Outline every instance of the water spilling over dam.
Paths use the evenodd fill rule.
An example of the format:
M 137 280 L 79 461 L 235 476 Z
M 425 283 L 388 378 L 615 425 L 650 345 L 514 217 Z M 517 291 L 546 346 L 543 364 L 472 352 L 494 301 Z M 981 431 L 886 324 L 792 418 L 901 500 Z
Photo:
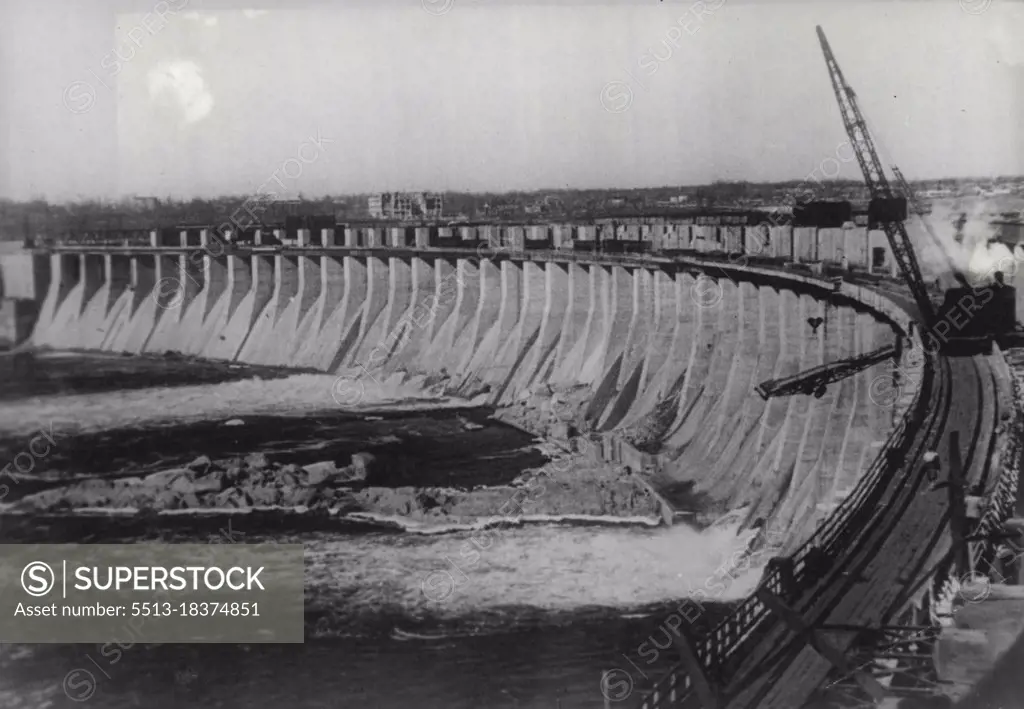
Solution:
M 921 390 L 929 390 L 920 332 L 877 271 L 891 271 L 891 264 L 867 248 L 872 235 L 850 230 L 639 225 L 637 246 L 609 251 L 586 248 L 591 227 L 540 227 L 480 227 L 476 239 L 400 230 L 346 230 L 344 247 L 328 229 L 316 239 L 302 230 L 295 242 L 214 243 L 208 230 L 185 230 L 169 244 L 161 234 L 100 245 L 42 247 L 31 258 L 40 312 L 30 344 L 37 349 L 80 349 L 138 355 L 180 354 L 229 363 L 301 368 L 324 400 L 355 412 L 394 394 L 485 405 L 509 422 L 575 447 L 586 441 L 601 462 L 638 472 L 661 505 L 663 520 L 731 523 L 686 538 L 692 547 L 716 546 L 739 527 L 770 524 L 776 547 L 801 559 L 814 539 L 847 533 L 839 520 L 861 507 L 891 458 L 892 437 L 904 438 Z M 495 557 L 467 573 L 479 583 L 452 622 L 481 631 L 476 615 L 488 616 L 489 634 L 510 621 L 541 612 L 536 598 L 496 620 L 481 599 L 499 592 L 502 566 Z M 781 396 L 758 396 L 759 386 L 888 347 L 892 355 L 829 385 Z M 694 599 L 707 597 L 695 557 L 687 551 L 678 579 L 699 581 L 681 592 Z M 290 377 L 266 385 L 261 400 L 274 389 L 301 404 L 298 378 Z M 726 622 L 729 637 L 740 632 L 750 599 Z M 533 568 L 522 579 L 530 599 L 545 576 Z M 530 534 L 522 529 L 505 538 L 504 551 L 515 550 Z M 567 592 L 565 609 L 578 623 L 579 593 Z M 591 575 L 570 552 L 571 580 Z M 326 607 L 348 608 L 329 584 Z M 985 480 L 984 458 L 973 457 L 971 473 Z M 650 598 L 655 604 L 676 582 L 669 578 Z M 702 641 L 712 654 L 723 641 L 714 633 Z M 256 402 L 241 397 L 234 410 L 251 413 Z M 749 579 L 730 586 L 728 598 L 746 591 Z M 422 637 L 450 642 L 437 627 Z M 176 416 L 198 406 L 176 401 Z M 657 533 L 654 548 L 675 543 Z M 920 613 L 925 601 L 915 596 L 911 612 Z M 397 624 L 401 642 L 416 637 Z M 592 546 L 601 534 L 579 533 Z M 609 532 L 611 544 L 624 543 L 619 532 Z M 453 590 L 462 582 L 449 569 Z M 753 258 L 741 250 L 758 245 Z
M 676 257 L 603 255 L 530 248 L 539 227 L 479 227 L 475 234 L 450 239 L 453 248 L 434 248 L 425 229 L 346 229 L 344 246 L 337 245 L 333 229 L 314 236 L 300 230 L 298 243 L 225 248 L 206 230 L 183 230 L 176 244 L 154 231 L 147 240 L 100 247 L 67 247 L 34 256 L 38 280 L 47 284 L 31 344 L 40 347 L 160 354 L 169 351 L 216 360 L 294 367 L 338 374 L 333 397 L 343 407 L 369 403 L 378 385 L 399 380 L 451 396 L 478 400 L 514 413 L 543 433 L 558 419 L 613 440 L 608 455 L 639 468 L 656 455 L 660 493 L 679 512 L 749 510 L 751 517 L 771 518 L 799 540 L 854 484 L 917 385 L 912 379 L 892 385 L 892 364 L 880 364 L 829 388 L 822 396 L 763 400 L 752 392 L 757 382 L 795 375 L 812 367 L 892 344 L 905 330 L 905 317 L 876 293 L 844 283 L 841 290 L 797 273 L 757 267 L 734 258 L 717 265 Z M 850 262 L 860 230 L 679 226 L 663 225 L 657 239 L 667 248 L 693 247 L 705 253 L 759 243 L 761 261 Z M 547 246 L 573 243 L 558 232 L 586 239 L 588 227 L 547 227 Z M 875 270 L 866 238 L 852 267 Z M 631 226 L 639 241 L 660 228 Z

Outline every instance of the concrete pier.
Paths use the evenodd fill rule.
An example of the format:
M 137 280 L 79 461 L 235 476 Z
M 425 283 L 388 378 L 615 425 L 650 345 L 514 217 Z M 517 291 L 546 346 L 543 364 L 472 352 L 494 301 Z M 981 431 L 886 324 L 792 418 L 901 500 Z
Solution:
M 853 294 L 837 304 L 805 283 L 806 277 L 775 270 L 756 276 L 742 256 L 805 261 L 847 259 L 865 271 L 875 262 L 892 267 L 861 230 L 813 230 L 766 226 L 745 228 L 656 224 L 621 230 L 620 237 L 740 256 L 723 266 L 683 267 L 671 259 L 556 258 L 565 235 L 594 239 L 593 225 L 452 227 L 450 239 L 502 241 L 495 253 L 416 248 L 433 237 L 429 228 L 323 230 L 312 247 L 313 234 L 276 251 L 143 249 L 37 255 L 49 276 L 32 340 L 35 345 L 135 353 L 175 351 L 212 359 L 298 367 L 385 379 L 397 374 L 442 376 L 453 395 L 485 394 L 496 405 L 530 400 L 539 392 L 586 390 L 584 417 L 593 429 L 637 441 L 651 439 L 669 462 L 663 472 L 679 489 L 757 511 L 775 510 L 786 525 L 809 529 L 807 515 L 844 493 L 871 459 L 869 442 L 883 438 L 894 417 L 870 401 L 869 388 L 884 364 L 830 387 L 824 396 L 763 400 L 751 391 L 755 384 L 893 342 L 894 329 Z M 178 242 L 208 242 L 208 232 L 173 234 Z M 549 238 L 552 251 L 534 252 L 525 246 Z M 685 494 L 671 503 L 685 510 Z

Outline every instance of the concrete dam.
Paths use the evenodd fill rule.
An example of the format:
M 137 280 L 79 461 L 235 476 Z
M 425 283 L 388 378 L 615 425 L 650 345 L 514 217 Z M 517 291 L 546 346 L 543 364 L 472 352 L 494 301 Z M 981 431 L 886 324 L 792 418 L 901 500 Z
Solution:
M 908 315 L 873 290 L 784 267 L 803 246 L 791 235 L 788 253 L 755 267 L 744 260 L 713 261 L 704 256 L 618 255 L 507 247 L 487 248 L 387 244 L 381 234 L 363 239 L 346 234 L 345 245 L 335 245 L 332 229 L 315 240 L 301 233 L 297 244 L 218 245 L 203 231 L 182 233 L 180 244 L 161 243 L 154 231 L 149 242 L 39 248 L 32 257 L 37 291 L 43 297 L 30 343 L 35 347 L 160 354 L 170 351 L 210 359 L 313 369 L 343 375 L 349 382 L 403 378 L 443 384 L 445 394 L 483 400 L 497 407 L 533 410 L 537 432 L 550 432 L 556 409 L 579 431 L 602 434 L 644 461 L 656 460 L 655 487 L 677 511 L 749 509 L 750 518 L 770 518 L 792 532 L 790 542 L 796 546 L 854 486 L 915 394 L 913 376 L 893 384 L 894 363 L 886 361 L 829 387 L 820 397 L 798 396 L 762 399 L 753 390 L 760 381 L 789 376 L 821 364 L 891 345 L 908 332 Z

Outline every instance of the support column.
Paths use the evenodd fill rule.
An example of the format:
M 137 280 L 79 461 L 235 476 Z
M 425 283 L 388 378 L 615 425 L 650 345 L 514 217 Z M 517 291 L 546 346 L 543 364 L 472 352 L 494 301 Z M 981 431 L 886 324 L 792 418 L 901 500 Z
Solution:
M 412 284 L 413 268 L 411 260 L 399 258 L 389 258 L 388 263 L 388 292 L 387 303 L 382 318 L 381 338 L 387 341 L 408 311 L 413 298 L 413 288 Z
M 309 313 L 321 293 L 321 257 L 309 257 L 303 256 L 298 258 L 298 289 L 301 297 L 298 316 L 300 320 Z
M 411 293 L 407 310 L 400 318 L 395 330 L 395 351 L 386 364 L 386 371 L 389 373 L 400 370 L 408 371 L 415 357 L 429 345 L 428 333 L 433 321 L 438 316 L 435 299 L 436 283 L 433 262 L 414 255 L 410 262 L 411 282 Z
M 306 259 L 312 262 L 318 262 L 319 286 L 319 294 L 310 310 L 302 319 L 296 334 L 296 341 L 292 350 L 292 358 L 297 366 L 322 368 L 327 366 L 334 355 L 334 351 L 327 352 L 329 342 L 336 349 L 338 339 L 343 335 L 345 324 L 343 316 L 338 313 L 345 291 L 344 260 L 325 255 Z M 333 230 L 324 229 L 325 238 L 333 235 Z M 312 278 L 312 270 L 308 270 L 306 274 Z
M 150 297 L 156 282 L 154 257 L 150 255 L 137 255 L 131 257 L 130 266 L 130 282 L 133 293 L 132 308 L 132 315 L 136 312 L 143 300 Z
M 492 377 L 487 379 L 498 385 L 498 396 L 504 395 L 504 390 L 511 384 L 518 368 L 522 365 L 530 349 L 533 345 L 543 317 L 545 301 L 545 274 L 542 266 L 532 261 L 525 261 L 522 265 L 522 283 L 519 316 L 515 327 L 498 352 Z M 511 396 L 517 392 L 508 392 Z
M 569 263 L 567 276 L 569 292 L 565 314 L 560 329 L 560 336 L 555 355 L 556 363 L 555 376 L 560 382 L 563 377 L 560 371 L 562 366 L 581 338 L 585 333 L 585 328 L 589 314 L 589 307 L 591 298 L 588 268 L 574 263 Z
M 197 259 L 191 254 L 180 254 L 178 258 L 178 268 L 183 288 L 182 313 L 189 306 L 204 286 L 204 268 L 201 257 Z
M 361 323 L 358 335 L 353 347 L 352 356 L 345 360 L 348 366 L 365 366 L 365 362 L 369 349 L 375 347 L 379 338 L 379 331 L 382 327 L 377 322 L 386 306 L 389 284 L 388 268 L 386 262 L 378 257 L 372 256 L 367 259 L 367 294 L 363 307 Z
M 608 339 L 610 335 L 613 314 L 612 299 L 612 274 L 609 267 L 594 264 L 590 268 L 591 291 L 592 297 L 589 322 L 580 355 L 580 365 L 573 370 L 575 382 L 590 384 L 599 376 Z
M 273 293 L 274 307 L 273 319 L 276 325 L 292 300 L 299 293 L 299 279 L 297 257 L 278 254 L 274 256 L 274 289 Z
M 465 349 L 461 352 L 456 371 L 464 371 L 469 368 L 470 364 L 483 345 L 484 339 L 492 329 L 499 316 L 502 299 L 501 278 L 500 266 L 489 259 L 480 260 L 478 272 L 479 284 L 475 310 L 471 321 L 466 329 Z
M 521 288 L 522 274 L 519 265 L 509 260 L 503 260 L 500 265 L 500 300 L 497 318 L 483 340 L 476 356 L 470 364 L 466 373 L 468 377 L 477 376 L 484 380 L 501 378 L 503 373 L 494 371 L 496 356 L 501 352 L 503 343 L 510 337 L 518 321 L 521 302 Z
M 546 371 L 556 359 L 555 350 L 561 337 L 570 298 L 569 278 L 565 265 L 548 261 L 545 265 L 544 278 L 544 307 L 538 336 L 531 361 L 526 365 L 521 385 L 529 388 L 539 378 L 542 382 Z
M 203 258 L 203 266 L 206 294 L 205 298 L 204 319 L 208 315 L 227 288 L 228 276 L 227 257 L 215 257 L 206 254 Z
M 342 260 L 343 268 L 343 293 L 341 302 L 322 331 L 320 356 L 325 357 L 323 367 L 326 371 L 333 372 L 340 366 L 357 341 L 364 315 L 364 304 L 368 296 L 368 265 L 366 260 L 358 257 L 344 256 Z
M 132 261 L 129 256 L 121 255 L 106 255 L 104 258 L 108 288 L 107 301 L 105 305 L 105 314 L 109 314 L 111 309 L 130 285 L 132 278 Z
M 81 262 L 81 272 L 83 275 L 83 290 L 80 314 L 88 304 L 97 291 L 102 287 L 104 280 L 104 256 L 100 254 L 84 254 L 80 256 Z
M 685 314 L 679 311 L 679 294 L 681 290 L 672 274 L 660 268 L 654 274 L 653 298 L 654 308 L 649 347 L 644 359 L 641 380 L 644 384 L 637 399 L 621 423 L 620 427 L 632 426 L 642 417 L 651 412 L 670 385 L 667 377 L 674 376 L 670 371 L 678 329 L 687 327 L 684 322 Z
M 454 305 L 448 318 L 435 342 L 439 362 L 451 372 L 457 372 L 464 355 L 459 343 L 467 341 L 472 335 L 470 328 L 478 310 L 480 298 L 481 278 L 479 265 L 468 259 L 459 259 L 456 263 Z

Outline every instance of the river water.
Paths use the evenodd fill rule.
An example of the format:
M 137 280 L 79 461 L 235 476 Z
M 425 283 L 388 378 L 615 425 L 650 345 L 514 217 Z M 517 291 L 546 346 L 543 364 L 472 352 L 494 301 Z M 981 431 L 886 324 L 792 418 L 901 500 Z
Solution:
M 599 519 L 587 524 L 566 520 L 489 530 L 487 547 L 468 556 L 466 549 L 481 533 L 467 530 L 413 533 L 338 522 L 313 528 L 273 527 L 250 521 L 234 526 L 192 520 L 89 522 L 56 519 L 0 520 L 0 540 L 7 542 L 107 542 L 163 539 L 236 543 L 272 540 L 304 543 L 307 557 L 307 636 L 304 645 L 144 645 L 129 633 L 107 645 L 7 645 L 0 649 L 0 707 L 27 708 L 86 706 L 109 708 L 421 707 L 425 709 L 602 708 L 607 693 L 615 706 L 631 706 L 673 658 L 668 627 L 679 622 L 676 612 L 695 588 L 709 588 L 725 558 L 742 545 L 731 529 L 654 528 Z M 419 391 L 385 383 L 370 389 L 362 410 L 341 411 L 330 397 L 332 377 L 183 361 L 65 354 L 0 362 L 5 387 L 0 390 L 0 451 L 12 461 L 37 431 L 48 431 L 56 445 L 11 489 L 10 500 L 63 479 L 121 475 L 185 463 L 202 453 L 217 458 L 262 451 L 278 460 L 303 464 L 369 450 L 387 462 L 392 485 L 500 485 L 544 461 L 526 434 L 488 420 L 485 412 L 450 401 L 426 411 Z M 742 596 L 755 584 L 757 573 L 751 570 L 708 596 L 722 603 Z M 695 622 L 708 625 L 722 615 L 723 606 L 705 602 Z M 448 579 L 443 599 L 424 593 L 426 580 Z M 467 431 L 466 420 L 484 427 Z

